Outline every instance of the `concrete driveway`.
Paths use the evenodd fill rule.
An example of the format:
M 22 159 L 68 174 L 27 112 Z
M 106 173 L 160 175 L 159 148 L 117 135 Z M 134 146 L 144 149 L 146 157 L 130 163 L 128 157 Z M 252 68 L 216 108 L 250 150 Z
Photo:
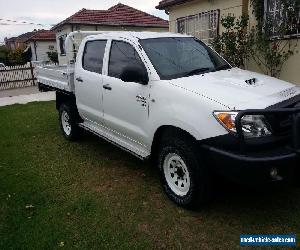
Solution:
M 4 106 L 16 104 L 25 104 L 30 102 L 47 101 L 55 100 L 55 92 L 39 92 L 36 86 L 34 87 L 29 87 L 25 88 L 15 89 L 0 91 L 0 106 Z

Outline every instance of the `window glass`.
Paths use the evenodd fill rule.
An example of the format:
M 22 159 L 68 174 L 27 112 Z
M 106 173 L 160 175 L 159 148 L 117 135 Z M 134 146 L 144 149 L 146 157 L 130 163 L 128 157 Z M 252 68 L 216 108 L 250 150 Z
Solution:
M 163 80 L 173 79 L 192 75 L 231 68 L 229 64 L 212 50 L 202 42 L 191 37 L 170 37 L 168 38 L 157 38 L 140 40 L 140 42 L 160 77 Z
M 106 44 L 107 42 L 102 40 L 102 41 L 96 40 L 98 41 L 90 41 L 86 43 L 84 52 L 83 57 L 83 68 L 88 71 L 94 72 L 102 74 L 103 60 Z
M 136 66 L 145 69 L 144 63 L 141 60 L 137 52 L 134 48 L 133 46 L 128 43 L 121 41 L 113 41 L 112 43 L 110 56 L 109 65 L 109 76 L 117 78 L 121 78 L 120 77 L 124 69 L 125 68 L 129 66 Z
M 219 16 L 220 11 L 218 10 L 214 10 L 206 12 L 205 12 L 177 19 L 176 23 L 177 27 L 177 32 L 179 33 L 191 35 L 196 37 L 200 39 L 207 44 L 210 44 L 213 40 L 218 34 L 219 24 Z
M 300 35 L 300 0 L 291 0 L 286 2 L 281 0 L 268 0 L 264 2 L 267 6 L 267 12 L 265 18 L 265 28 L 268 35 L 275 38 L 283 35 L 298 36 Z

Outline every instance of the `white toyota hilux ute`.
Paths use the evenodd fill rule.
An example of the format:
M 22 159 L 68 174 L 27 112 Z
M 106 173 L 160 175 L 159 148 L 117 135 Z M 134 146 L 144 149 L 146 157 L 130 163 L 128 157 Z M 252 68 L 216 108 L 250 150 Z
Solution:
M 218 54 L 202 42 L 191 36 L 169 33 L 135 32 L 73 32 L 67 37 L 65 46 L 67 66 L 37 66 L 37 77 L 40 90 L 56 90 L 56 107 L 59 112 L 60 124 L 63 135 L 70 140 L 76 139 L 83 128 L 143 159 L 154 157 L 160 170 L 163 189 L 169 198 L 179 205 L 188 207 L 205 201 L 211 189 L 212 174 L 218 174 L 239 182 L 248 183 L 262 183 L 286 181 L 294 178 L 299 171 L 300 135 L 300 88 L 292 84 L 260 74 L 232 67 Z

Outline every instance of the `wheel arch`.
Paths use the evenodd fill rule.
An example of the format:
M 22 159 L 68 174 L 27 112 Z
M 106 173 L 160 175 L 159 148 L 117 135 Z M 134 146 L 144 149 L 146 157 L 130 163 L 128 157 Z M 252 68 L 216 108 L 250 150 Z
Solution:
M 60 107 L 63 103 L 64 104 L 68 103 L 75 107 L 77 107 L 76 104 L 76 97 L 72 94 L 67 93 L 59 91 L 56 91 L 56 108 L 58 111 Z
M 56 108 L 59 112 L 59 110 L 62 104 L 66 104 L 66 105 L 70 106 L 70 107 L 75 114 L 76 119 L 78 122 L 82 122 L 83 121 L 79 114 L 77 107 L 76 100 L 76 98 L 74 94 L 67 93 L 59 91 L 56 91 Z
M 159 147 L 160 144 L 164 134 L 168 132 L 178 134 L 178 136 L 183 136 L 191 138 L 191 140 L 195 141 L 197 140 L 195 136 L 194 136 L 189 132 L 179 127 L 172 125 L 163 125 L 159 127 L 158 127 L 155 132 L 153 138 L 151 146 L 151 155 L 153 155 L 157 154 Z

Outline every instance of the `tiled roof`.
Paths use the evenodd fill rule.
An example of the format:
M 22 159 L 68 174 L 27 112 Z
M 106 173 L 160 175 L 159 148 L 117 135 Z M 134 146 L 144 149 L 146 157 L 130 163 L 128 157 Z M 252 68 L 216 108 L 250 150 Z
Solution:
M 33 41 L 42 40 L 50 41 L 52 40 L 56 40 L 56 36 L 54 32 L 53 31 L 45 30 L 35 30 L 31 32 L 27 32 L 22 34 L 17 37 L 13 37 L 9 38 L 6 39 L 6 42 L 19 42 L 24 43 L 30 40 L 35 40 Z
M 27 32 L 22 34 L 17 37 L 16 36 L 16 41 L 20 42 L 24 42 L 28 40 L 36 31 L 31 31 L 33 32 Z
M 120 3 L 112 7 L 107 10 L 93 10 L 83 9 L 53 27 L 52 30 L 54 30 L 65 24 L 93 24 L 115 26 L 119 25 L 124 26 L 129 26 L 152 27 L 163 27 L 168 28 L 168 21 L 158 17 L 149 14 L 126 5 Z
M 163 0 L 161 1 L 160 1 L 158 6 L 156 6 L 156 8 L 162 10 L 174 5 L 179 4 L 181 4 L 190 0 Z
M 35 32 L 28 40 L 37 41 L 44 40 L 49 41 L 53 40 L 54 41 L 56 40 L 56 36 L 54 32 L 53 31 L 45 30 L 39 30 Z
M 12 37 L 10 38 L 6 38 L 5 41 L 8 42 L 15 42 L 15 41 L 17 37 Z

